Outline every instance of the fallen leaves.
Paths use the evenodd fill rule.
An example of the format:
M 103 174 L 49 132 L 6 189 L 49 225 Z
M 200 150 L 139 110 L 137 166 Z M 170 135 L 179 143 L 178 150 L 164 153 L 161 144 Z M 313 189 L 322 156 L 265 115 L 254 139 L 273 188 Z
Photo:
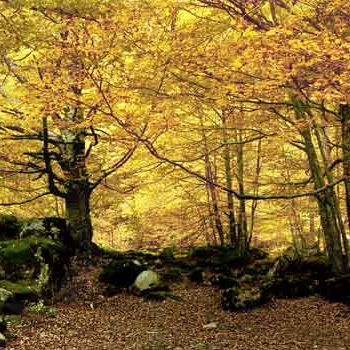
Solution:
M 61 292 L 70 295 L 71 299 L 59 302 L 56 306 L 56 318 L 49 318 L 28 314 L 24 315 L 22 324 L 11 327 L 11 331 L 15 337 L 9 341 L 8 349 L 29 350 L 56 350 L 60 349 L 75 350 L 181 350 L 252 350 L 307 350 L 311 349 L 326 350 L 349 350 L 350 338 L 350 316 L 345 305 L 331 304 L 317 297 L 293 300 L 277 300 L 264 307 L 245 312 L 233 313 L 224 312 L 221 308 L 219 291 L 209 287 L 179 287 L 175 292 L 182 300 L 169 299 L 162 302 L 146 302 L 135 296 L 123 293 L 110 298 L 102 298 L 97 280 L 98 268 L 82 271 L 74 280 L 69 290 Z

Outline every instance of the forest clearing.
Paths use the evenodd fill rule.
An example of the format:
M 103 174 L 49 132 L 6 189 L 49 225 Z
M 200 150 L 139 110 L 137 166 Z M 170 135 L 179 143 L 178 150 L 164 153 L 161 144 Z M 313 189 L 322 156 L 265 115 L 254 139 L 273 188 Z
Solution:
M 0 0 L 0 347 L 11 349 L 132 349 L 141 350 L 298 349 L 349 350 L 350 306 L 350 2 L 344 0 Z

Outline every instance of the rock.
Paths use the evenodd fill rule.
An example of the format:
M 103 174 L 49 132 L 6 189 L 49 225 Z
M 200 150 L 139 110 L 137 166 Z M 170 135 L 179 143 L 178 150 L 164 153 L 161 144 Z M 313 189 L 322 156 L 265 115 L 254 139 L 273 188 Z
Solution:
M 181 282 L 183 279 L 183 272 L 180 268 L 174 267 L 172 268 L 166 269 L 165 271 L 161 272 L 161 278 L 163 281 L 172 283 L 177 282 Z
M 6 346 L 6 338 L 1 332 L 0 335 L 0 346 L 1 348 L 5 348 Z
M 24 307 L 23 303 L 19 302 L 14 302 L 16 301 L 11 302 L 7 301 L 3 306 L 2 310 L 5 314 L 10 315 L 19 315 L 23 312 L 24 308 Z
M 191 281 L 200 284 L 204 282 L 204 272 L 202 268 L 197 267 L 192 271 L 190 272 L 188 276 L 190 280 Z
M 0 333 L 4 333 L 7 329 L 7 323 L 3 316 L 0 316 Z
M 3 288 L 0 288 L 0 301 L 1 305 L 2 305 L 8 301 L 12 299 L 13 299 L 14 296 L 13 293 Z
M 100 281 L 111 285 L 117 288 L 126 288 L 131 287 L 134 282 L 136 278 L 141 272 L 145 270 L 145 269 L 141 264 L 134 261 L 128 260 L 114 260 L 104 268 L 99 277 Z
M 286 253 L 282 254 L 276 261 L 273 267 L 270 269 L 269 274 L 270 277 L 282 277 L 286 275 L 294 275 L 292 276 L 300 275 L 307 276 L 311 279 L 324 280 L 332 276 L 331 266 L 327 258 L 327 257 L 321 255 L 307 256 L 299 256 L 294 254 L 291 250 L 287 250 Z
M 244 267 L 243 272 L 245 274 L 247 274 L 255 276 L 263 276 L 267 275 L 270 270 L 273 266 L 275 262 L 274 260 L 270 258 L 265 258 L 267 259 L 257 260 L 250 264 Z
M 241 310 L 249 309 L 255 307 L 265 304 L 271 299 L 268 294 L 264 288 L 251 287 L 249 288 L 231 288 L 224 291 L 222 297 L 222 306 L 224 310 L 234 311 Z
M 227 289 L 235 287 L 238 287 L 239 285 L 236 279 L 233 278 L 222 274 L 217 274 L 219 275 L 213 275 L 210 279 L 211 284 L 214 286 L 219 288 L 220 289 Z
M 306 276 L 299 276 L 287 275 L 280 278 L 276 278 L 271 281 L 269 285 L 269 292 L 278 298 L 292 298 L 307 297 L 313 295 L 318 292 L 319 288 L 319 281 L 310 278 Z
M 215 322 L 211 322 L 211 323 L 204 325 L 203 324 L 203 329 L 214 329 L 218 327 L 217 323 Z
M 255 278 L 253 278 L 255 277 L 249 274 L 244 274 L 244 275 L 240 277 L 240 280 L 239 278 L 240 283 L 249 283 L 253 281 L 254 281 Z
M 0 241 L 4 240 L 17 239 L 19 238 L 19 234 L 21 227 L 21 222 L 15 216 L 6 214 L 0 214 Z
M 344 275 L 346 276 L 335 277 L 328 279 L 321 283 L 320 288 L 320 292 L 321 296 L 330 301 L 341 302 L 350 305 L 350 275 Z
M 160 276 L 158 273 L 151 270 L 145 270 L 140 273 L 135 280 L 134 285 L 135 288 L 139 291 L 143 291 L 153 289 L 159 287 L 160 283 Z
M 65 219 L 57 217 L 47 217 L 43 218 L 28 219 L 22 226 L 20 233 L 20 237 L 23 238 L 31 236 L 38 237 L 44 237 L 63 242 L 68 246 L 70 242 L 71 244 L 67 225 Z
M 195 261 L 197 266 L 208 266 L 212 268 L 219 267 L 238 267 L 243 265 L 245 260 L 240 251 L 232 247 L 217 247 L 203 246 L 201 247 L 193 247 L 189 255 L 189 258 Z

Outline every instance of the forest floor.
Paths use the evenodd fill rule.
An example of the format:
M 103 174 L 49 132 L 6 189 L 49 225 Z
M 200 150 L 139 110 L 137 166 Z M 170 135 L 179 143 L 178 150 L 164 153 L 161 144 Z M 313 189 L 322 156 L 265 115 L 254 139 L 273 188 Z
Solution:
M 181 300 L 169 299 L 161 302 L 147 301 L 125 292 L 112 297 L 102 297 L 101 286 L 97 281 L 99 267 L 77 266 L 78 273 L 70 284 L 59 293 L 55 307 L 55 317 L 49 317 L 27 312 L 23 316 L 21 322 L 10 326 L 11 335 L 6 349 L 11 350 L 164 350 L 288 350 L 343 350 L 350 349 L 350 316 L 349 307 L 335 303 L 331 304 L 317 297 L 293 300 L 275 300 L 266 306 L 244 312 L 232 313 L 223 311 L 220 305 L 220 291 L 210 287 L 184 285 L 173 291 Z

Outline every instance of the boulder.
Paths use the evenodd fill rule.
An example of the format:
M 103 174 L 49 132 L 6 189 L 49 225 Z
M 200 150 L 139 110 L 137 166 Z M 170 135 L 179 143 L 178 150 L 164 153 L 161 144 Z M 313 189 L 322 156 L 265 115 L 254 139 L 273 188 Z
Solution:
M 147 269 L 136 260 L 114 260 L 105 267 L 99 276 L 99 280 L 104 283 L 106 283 L 118 289 L 131 287 L 134 282 L 136 277 L 143 271 Z
M 245 261 L 245 257 L 243 257 L 240 251 L 232 247 L 224 246 L 226 247 L 217 247 L 204 246 L 200 247 L 193 247 L 189 255 L 189 259 L 193 260 L 197 266 L 203 267 L 208 266 L 212 268 L 219 267 L 239 267 L 243 265 Z
M 0 309 L 2 309 L 5 303 L 6 303 L 14 298 L 14 297 L 13 293 L 3 288 L 0 288 Z
M 177 267 L 171 267 L 173 268 L 168 268 L 162 271 L 161 274 L 161 279 L 166 282 L 172 283 L 181 282 L 183 279 L 183 270 Z
M 326 280 L 321 283 L 320 288 L 320 294 L 326 299 L 330 301 L 337 302 L 341 302 L 350 305 L 350 275 L 344 275 L 346 276 L 334 277 Z
M 22 223 L 13 215 L 4 214 L 0 214 L 0 240 L 18 239 L 21 226 Z
M 23 224 L 19 234 L 21 238 L 29 237 L 31 236 L 36 237 L 40 237 L 49 238 L 53 240 L 63 242 L 67 246 L 71 245 L 70 238 L 65 219 L 57 217 L 48 217 L 44 218 L 38 218 L 26 220 Z
M 5 316 L 0 316 L 0 333 L 4 333 L 7 329 L 7 323 L 4 317 Z
M 19 281 L 29 281 L 24 283 L 32 285 L 35 282 L 37 292 L 43 296 L 48 296 L 54 291 L 58 289 L 64 276 L 69 259 L 69 256 L 64 245 L 60 242 L 46 238 L 28 237 L 23 239 L 4 241 L 0 242 L 0 265 L 3 271 L 3 279 L 0 283 L 7 282 L 13 283 Z
M 210 279 L 210 284 L 221 289 L 237 288 L 239 285 L 236 279 L 233 278 L 229 276 L 227 276 L 223 274 L 214 274 Z
M 5 348 L 6 346 L 6 338 L 1 332 L 0 335 L 0 346 L 1 348 Z
M 19 315 L 23 312 L 24 308 L 24 306 L 23 302 L 15 301 L 8 301 L 3 305 L 2 312 L 7 315 Z
M 222 306 L 224 310 L 232 311 L 236 311 L 248 309 L 262 305 L 266 304 L 270 300 L 270 296 L 264 288 L 253 287 L 245 288 L 240 288 L 236 287 L 227 289 L 223 292 L 222 299 Z
M 307 297 L 313 295 L 317 293 L 319 289 L 319 281 L 308 277 L 309 276 L 299 276 L 287 275 L 280 278 L 276 278 L 271 281 L 268 286 L 269 292 L 273 295 L 278 298 L 292 298 Z
M 135 280 L 134 285 L 135 288 L 139 291 L 144 291 L 154 289 L 160 286 L 160 276 L 158 273 L 151 270 L 145 270 L 140 273 Z
M 198 267 L 196 268 L 194 268 L 188 275 L 189 280 L 192 282 L 199 284 L 203 283 L 205 278 L 205 272 L 202 268 Z

